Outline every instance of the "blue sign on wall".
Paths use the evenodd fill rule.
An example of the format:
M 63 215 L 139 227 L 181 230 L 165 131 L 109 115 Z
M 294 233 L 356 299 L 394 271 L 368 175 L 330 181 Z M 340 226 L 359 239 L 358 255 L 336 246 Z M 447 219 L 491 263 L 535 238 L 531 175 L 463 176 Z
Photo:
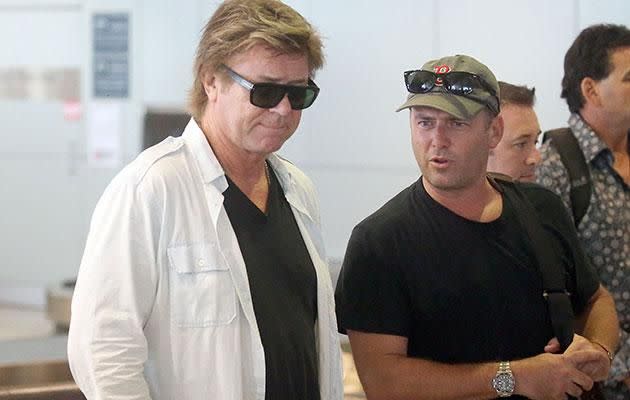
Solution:
M 93 76 L 94 98 L 129 98 L 129 15 L 125 13 L 98 13 L 93 15 Z

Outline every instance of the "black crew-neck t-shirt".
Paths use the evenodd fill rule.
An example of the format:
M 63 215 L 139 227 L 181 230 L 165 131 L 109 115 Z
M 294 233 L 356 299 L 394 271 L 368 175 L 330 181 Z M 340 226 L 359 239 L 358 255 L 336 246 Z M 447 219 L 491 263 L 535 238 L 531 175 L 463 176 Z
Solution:
M 468 220 L 454 213 L 433 200 L 424 189 L 421 178 L 355 227 L 350 238 L 336 290 L 337 315 L 340 331 L 350 330 L 396 335 L 408 338 L 408 356 L 449 363 L 466 363 L 501 360 L 512 360 L 540 354 L 553 335 L 546 305 L 542 296 L 542 283 L 535 256 L 516 215 L 515 201 L 523 201 L 510 190 L 504 191 L 502 215 L 488 224 Z M 518 185 L 532 204 L 543 221 L 548 237 L 562 262 L 575 314 L 579 314 L 598 286 L 597 277 L 582 253 L 570 220 L 559 198 L 539 185 Z
M 318 362 L 315 337 L 315 323 L 317 316 L 317 282 L 315 270 L 289 204 L 275 175 L 270 167 L 269 172 L 270 184 L 266 214 L 256 207 L 228 177 L 229 188 L 224 192 L 224 206 L 235 232 L 245 262 L 253 305 L 265 355 L 266 383 L 266 399 L 280 400 L 291 399 L 319 400 Z

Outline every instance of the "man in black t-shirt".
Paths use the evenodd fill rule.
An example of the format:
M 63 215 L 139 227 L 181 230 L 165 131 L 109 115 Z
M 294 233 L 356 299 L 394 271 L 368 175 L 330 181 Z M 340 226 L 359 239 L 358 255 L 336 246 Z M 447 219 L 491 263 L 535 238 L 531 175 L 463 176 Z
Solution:
M 490 69 L 471 57 L 459 55 L 430 61 L 419 70 L 404 73 L 409 96 L 399 110 L 409 108 L 413 151 L 424 175 L 353 229 L 335 294 L 340 330 L 349 336 L 357 369 L 368 398 L 387 399 L 462 399 L 499 397 L 560 399 L 579 395 L 608 374 L 610 354 L 617 344 L 618 326 L 612 298 L 602 286 L 582 253 L 573 226 L 558 197 L 540 186 L 491 179 L 486 174 L 488 153 L 501 140 L 503 123 L 499 113 L 498 84 Z M 562 353 L 545 300 L 538 241 L 545 244 L 555 259 L 542 261 L 561 276 L 570 299 L 566 306 L 574 315 L 579 335 L 569 336 L 571 343 Z M 539 225 L 538 236 L 531 235 L 532 218 Z

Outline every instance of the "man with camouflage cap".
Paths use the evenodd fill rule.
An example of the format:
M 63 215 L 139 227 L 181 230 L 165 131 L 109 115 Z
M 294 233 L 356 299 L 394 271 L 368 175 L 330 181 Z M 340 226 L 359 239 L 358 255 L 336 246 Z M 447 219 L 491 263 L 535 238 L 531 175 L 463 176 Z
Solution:
M 457 55 L 427 62 L 421 69 L 404 73 L 409 98 L 398 110 L 410 109 L 412 147 L 423 176 L 354 228 L 348 247 L 336 291 L 337 309 L 340 331 L 348 334 L 361 381 L 369 399 L 463 399 L 496 397 L 562 399 L 568 395 L 577 396 L 607 375 L 610 365 L 607 351 L 617 345 L 618 326 L 612 300 L 583 256 L 574 228 L 558 197 L 538 185 L 496 179 L 486 174 L 488 153 L 501 140 L 503 125 L 499 112 L 498 83 L 491 70 L 470 56 Z M 542 261 L 562 283 L 553 290 L 543 291 L 540 245 L 533 241 L 550 244 Z M 571 330 L 556 330 L 556 304 L 564 314 L 577 317 L 579 336 Z

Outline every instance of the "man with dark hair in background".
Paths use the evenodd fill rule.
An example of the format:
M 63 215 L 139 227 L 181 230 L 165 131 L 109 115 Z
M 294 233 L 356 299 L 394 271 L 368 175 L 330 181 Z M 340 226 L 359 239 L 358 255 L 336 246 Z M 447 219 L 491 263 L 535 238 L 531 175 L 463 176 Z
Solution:
M 535 88 L 530 89 L 525 86 L 519 86 L 499 81 L 501 110 L 499 115 L 502 117 L 504 126 L 503 135 L 498 145 L 490 151 L 488 161 L 488 171 L 501 173 L 519 181 L 535 181 L 535 168 L 540 160 L 540 154 L 536 144 L 541 131 L 537 116 L 534 110 L 535 96 Z
M 110 183 L 95 209 L 73 299 L 68 354 L 73 377 L 88 399 L 181 400 L 340 400 L 342 396 L 341 358 L 335 318 L 333 293 L 323 248 L 318 203 L 312 182 L 296 166 L 275 154 L 296 131 L 303 111 L 314 103 L 319 90 L 312 79 L 324 61 L 319 33 L 296 11 L 279 0 L 227 0 L 220 5 L 207 24 L 198 45 L 191 98 L 191 119 L 180 138 L 168 138 L 143 152 Z
M 590 184 L 591 192 L 586 211 L 581 220 L 576 222 L 579 237 L 603 284 L 611 293 L 615 300 L 621 328 L 620 346 L 612 364 L 611 375 L 603 389 L 608 399 L 630 400 L 630 151 L 630 31 L 626 26 L 602 24 L 586 28 L 577 37 L 565 55 L 561 97 L 566 99 L 571 115 L 568 122 L 570 132 L 575 138 L 584 157 L 591 181 L 572 182 L 558 152 L 550 141 L 541 148 L 542 161 L 537 170 L 537 181 L 560 195 L 569 210 L 573 209 L 575 198 L 571 196 L 572 186 Z

